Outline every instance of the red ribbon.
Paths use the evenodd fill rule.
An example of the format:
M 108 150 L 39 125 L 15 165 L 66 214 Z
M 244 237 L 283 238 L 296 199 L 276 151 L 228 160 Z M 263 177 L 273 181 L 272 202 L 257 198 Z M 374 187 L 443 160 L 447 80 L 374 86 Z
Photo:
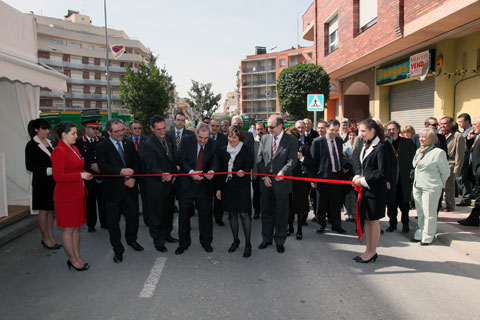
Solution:
M 324 179 L 316 178 L 298 177 L 290 176 L 282 176 L 270 174 L 255 173 L 249 172 L 242 172 L 246 175 L 253 175 L 270 177 L 274 178 L 278 177 L 291 180 L 304 181 L 310 182 L 325 183 L 337 184 L 352 185 L 353 181 L 341 180 Z M 236 174 L 239 172 L 224 172 L 206 173 L 202 172 L 200 173 L 186 173 L 152 174 L 144 174 L 122 175 L 108 175 L 96 174 L 91 176 L 98 177 L 152 177 L 173 176 L 212 175 L 219 175 Z M 357 186 L 353 189 L 358 192 L 357 200 L 356 213 L 356 224 L 359 242 L 363 240 L 363 233 L 362 231 L 359 210 L 361 203 L 361 198 L 362 186 Z

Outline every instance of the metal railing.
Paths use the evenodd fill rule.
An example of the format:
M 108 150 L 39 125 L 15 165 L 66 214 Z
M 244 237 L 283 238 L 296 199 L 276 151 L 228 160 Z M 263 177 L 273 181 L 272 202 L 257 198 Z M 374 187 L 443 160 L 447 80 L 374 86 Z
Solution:
M 75 69 L 84 70 L 101 71 L 106 72 L 106 68 L 105 65 L 84 64 L 80 63 L 76 63 L 61 61 L 47 59 L 43 58 L 38 58 L 39 62 L 52 66 L 59 67 Z M 114 66 L 110 66 L 109 68 L 111 72 L 115 72 L 126 73 L 126 68 L 122 67 Z M 132 70 L 136 71 L 137 69 L 136 68 L 132 68 Z
M 250 81 L 246 81 L 242 82 L 242 86 L 250 86 L 261 85 L 265 85 L 276 84 L 276 80 L 275 80 L 271 79 L 273 80 L 268 80 L 267 82 L 264 80 Z
M 105 94 L 88 94 L 70 93 L 65 93 L 65 98 L 74 99 L 84 99 L 101 100 L 105 100 L 107 99 L 107 95 Z M 112 100 L 120 100 L 118 95 L 112 95 Z
M 272 99 L 276 99 L 276 93 L 270 93 L 269 95 L 261 94 L 248 94 L 243 96 L 242 99 L 244 100 L 261 99 L 267 99 L 271 100 Z
M 67 83 L 75 84 L 92 85 L 101 85 L 105 86 L 107 85 L 107 81 L 105 80 L 97 80 L 83 79 L 69 78 L 68 80 L 67 78 Z M 110 83 L 113 86 L 120 86 L 120 84 L 121 84 L 119 80 L 111 80 Z
M 257 67 L 251 67 L 243 68 L 242 71 L 244 73 L 259 72 L 274 71 L 276 70 L 276 66 L 259 66 Z

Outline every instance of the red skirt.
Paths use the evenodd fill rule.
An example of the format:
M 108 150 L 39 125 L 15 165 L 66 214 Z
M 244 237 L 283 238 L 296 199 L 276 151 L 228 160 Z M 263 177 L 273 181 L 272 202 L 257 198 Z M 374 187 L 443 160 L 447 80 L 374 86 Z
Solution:
M 84 197 L 83 199 L 66 202 L 55 202 L 55 210 L 57 225 L 62 228 L 73 227 L 80 227 L 86 223 L 86 201 Z

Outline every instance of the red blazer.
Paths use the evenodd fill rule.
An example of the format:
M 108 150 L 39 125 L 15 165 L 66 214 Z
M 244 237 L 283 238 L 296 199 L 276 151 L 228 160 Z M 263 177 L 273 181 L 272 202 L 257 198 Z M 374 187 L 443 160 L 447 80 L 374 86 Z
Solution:
M 60 140 L 58 145 L 54 149 L 51 157 L 52 165 L 53 177 L 56 182 L 53 198 L 55 202 L 66 202 L 74 200 L 79 200 L 86 197 L 86 190 L 85 185 L 80 173 L 83 172 L 84 161 L 79 151 L 74 145 L 70 146 L 76 151 L 74 153 L 64 142 Z

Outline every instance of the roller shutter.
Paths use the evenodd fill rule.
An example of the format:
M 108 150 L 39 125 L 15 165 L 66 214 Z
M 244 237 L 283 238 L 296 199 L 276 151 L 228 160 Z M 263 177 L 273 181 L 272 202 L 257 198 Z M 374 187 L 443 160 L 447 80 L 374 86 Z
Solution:
M 399 122 L 401 126 L 410 125 L 414 127 L 417 132 L 424 127 L 424 121 L 428 116 L 433 116 L 434 110 L 435 77 L 428 77 L 424 82 L 415 80 L 400 84 L 391 86 L 390 89 L 390 119 Z

